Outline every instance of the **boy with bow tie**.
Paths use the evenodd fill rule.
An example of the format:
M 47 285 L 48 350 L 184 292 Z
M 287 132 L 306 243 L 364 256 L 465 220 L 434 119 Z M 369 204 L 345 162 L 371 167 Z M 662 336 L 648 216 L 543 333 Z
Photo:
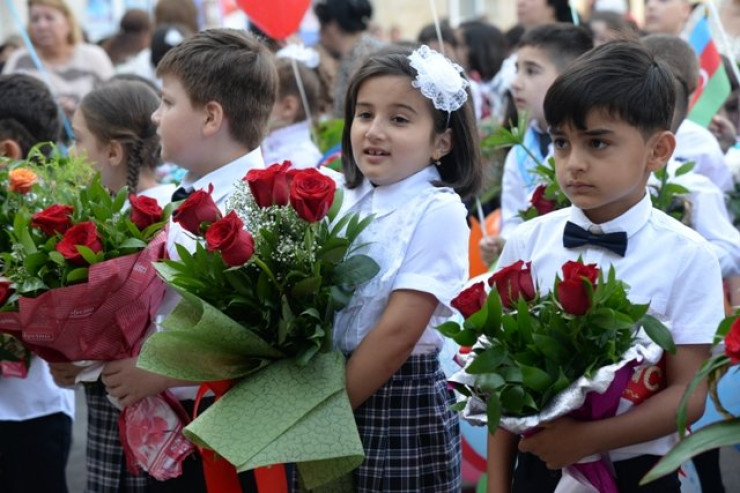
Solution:
M 709 346 L 723 314 L 720 264 L 705 240 L 693 231 L 653 207 L 646 186 L 650 173 L 665 166 L 674 149 L 676 140 L 670 130 L 675 101 L 674 82 L 670 71 L 636 43 L 621 42 L 604 45 L 579 58 L 557 78 L 545 97 L 544 110 L 553 144 L 557 181 L 574 206 L 525 222 L 510 235 L 498 265 L 508 265 L 517 260 L 531 261 L 533 274 L 540 289 L 552 286 L 559 267 L 566 261 L 582 258 L 584 262 L 597 264 L 604 271 L 613 265 L 619 278 L 630 285 L 629 298 L 634 303 L 649 303 L 651 312 L 670 327 L 678 352 L 664 355 L 663 385 L 647 397 L 629 385 L 623 396 L 616 416 L 599 421 L 576 421 L 566 416 L 544 425 L 541 431 L 522 439 L 500 429 L 489 441 L 489 492 L 555 491 L 561 475 L 547 470 L 558 470 L 588 456 L 602 454 L 612 460 L 619 492 L 680 492 L 680 484 L 676 473 L 640 488 L 639 480 L 676 442 L 675 414 L 686 386 L 709 354 Z M 702 416 L 707 391 L 703 387 L 692 396 L 687 410 L 690 422 Z M 512 469 L 517 445 L 519 450 L 516 471 Z

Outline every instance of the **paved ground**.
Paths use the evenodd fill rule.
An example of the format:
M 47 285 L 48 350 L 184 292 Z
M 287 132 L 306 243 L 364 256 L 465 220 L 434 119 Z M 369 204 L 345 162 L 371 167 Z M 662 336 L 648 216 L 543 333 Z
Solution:
M 70 493 L 83 493 L 85 488 L 85 444 L 86 422 L 86 410 L 83 391 L 79 388 L 76 393 L 77 415 L 74 426 L 73 439 L 73 444 L 67 471 L 68 484 Z M 723 449 L 721 455 L 721 464 L 723 479 L 727 493 L 740 493 L 740 453 L 735 447 Z M 700 493 L 700 489 L 694 485 L 690 478 L 683 481 L 682 493 Z

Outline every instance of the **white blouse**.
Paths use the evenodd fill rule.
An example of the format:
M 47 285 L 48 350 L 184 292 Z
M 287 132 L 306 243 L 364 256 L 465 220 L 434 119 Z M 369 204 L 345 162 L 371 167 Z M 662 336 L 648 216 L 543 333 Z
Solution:
M 458 195 L 449 187 L 436 187 L 430 182 L 440 180 L 438 170 L 431 166 L 399 182 L 386 186 L 375 187 L 367 181 L 355 189 L 346 191 L 340 217 L 347 212 L 359 212 L 362 218 L 374 213 L 374 219 L 356 240 L 358 244 L 368 244 L 358 252 L 370 255 L 380 266 L 380 272 L 372 279 L 358 287 L 347 306 L 335 315 L 334 344 L 345 353 L 353 351 L 378 322 L 387 305 L 391 293 L 396 290 L 405 289 L 430 293 L 436 297 L 439 304 L 412 354 L 432 353 L 442 347 L 444 341 L 435 328 L 454 314 L 449 303 L 459 292 L 468 275 L 467 259 L 469 230 L 466 220 L 466 210 Z

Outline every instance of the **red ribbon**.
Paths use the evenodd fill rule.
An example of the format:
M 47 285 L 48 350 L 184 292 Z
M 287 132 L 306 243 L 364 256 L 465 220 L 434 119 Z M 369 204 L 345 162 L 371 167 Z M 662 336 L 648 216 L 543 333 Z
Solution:
M 242 491 L 237 472 L 234 466 L 211 450 L 197 447 L 202 459 L 207 493 L 241 493 Z M 288 493 L 287 475 L 283 463 L 270 466 L 261 467 L 254 470 L 255 478 L 258 492 L 273 493 Z M 207 382 L 200 385 L 195 400 L 193 419 L 197 417 L 200 401 L 209 390 L 213 392 L 217 401 L 222 396 L 234 385 L 232 380 L 222 380 L 221 381 Z

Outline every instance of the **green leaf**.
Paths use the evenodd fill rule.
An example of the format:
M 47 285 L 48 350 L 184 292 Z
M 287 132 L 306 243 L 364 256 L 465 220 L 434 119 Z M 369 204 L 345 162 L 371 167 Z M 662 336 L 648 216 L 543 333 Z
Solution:
M 644 329 L 647 335 L 657 344 L 666 351 L 672 354 L 676 354 L 676 347 L 670 332 L 659 320 L 652 316 L 645 314 L 638 322 Z
M 470 374 L 477 374 L 492 373 L 499 367 L 506 357 L 506 352 L 504 348 L 500 346 L 492 346 L 476 356 L 469 366 L 466 368 L 466 372 Z
M 84 267 L 74 269 L 67 274 L 67 282 L 71 284 L 72 283 L 78 283 L 87 281 L 88 277 L 88 268 Z
M 486 412 L 487 416 L 487 422 L 488 430 L 491 435 L 495 435 L 499 425 L 501 417 L 501 404 L 498 396 L 495 392 L 490 394 L 487 401 L 487 408 Z
M 489 337 L 493 338 L 498 336 L 501 331 L 502 306 L 499 294 L 495 289 L 491 289 L 488 295 L 486 303 L 487 309 L 487 318 L 482 332 Z
M 478 336 L 477 330 L 470 329 L 465 329 L 451 337 L 455 342 L 461 346 L 472 346 L 476 343 Z
M 48 258 L 46 254 L 42 252 L 37 252 L 37 253 L 29 255 L 23 260 L 23 265 L 27 272 L 32 275 L 37 275 L 38 271 L 46 262 Z
M 66 262 L 66 260 L 62 254 L 57 251 L 50 251 L 48 255 L 49 259 L 53 262 L 58 265 L 64 265 Z
M 354 286 L 370 279 L 376 275 L 380 269 L 379 265 L 367 255 L 355 255 L 337 265 L 334 271 L 334 277 L 339 284 Z
M 50 289 L 41 279 L 37 278 L 30 278 L 32 279 L 25 280 L 21 286 L 18 291 L 22 294 L 33 293 L 37 291 Z
M 115 213 L 121 211 L 129 195 L 129 191 L 128 187 L 122 187 L 118 192 L 111 206 L 111 210 Z
M 293 296 L 297 298 L 304 297 L 316 294 L 320 288 L 322 283 L 322 278 L 319 276 L 314 276 L 303 279 L 294 285 L 291 292 Z
M 147 243 L 143 241 L 136 238 L 128 238 L 118 246 L 122 249 L 126 248 L 137 249 L 142 249 L 147 247 Z
M 334 310 L 338 311 L 347 306 L 351 297 L 351 293 L 344 290 L 337 286 L 331 286 L 330 291 L 331 296 L 334 306 Z
M 695 166 L 695 162 L 693 161 L 688 161 L 680 166 L 680 167 L 675 170 L 674 176 L 677 177 L 685 174 L 691 171 Z
M 595 326 L 610 330 L 629 329 L 634 325 L 634 320 L 629 316 L 615 310 L 601 306 L 593 309 L 589 317 L 590 320 Z
M 77 250 L 88 264 L 94 264 L 98 262 L 97 254 L 88 247 L 83 245 L 74 245 Z
M 20 229 L 16 229 L 16 234 L 18 234 L 22 246 L 25 253 L 29 255 L 36 253 L 37 249 L 35 244 L 32 239 L 27 225 L 20 227 Z
M 538 368 L 533 367 L 521 364 L 518 365 L 521 370 L 523 379 L 523 383 L 526 387 L 539 392 L 544 392 L 553 382 L 553 380 L 548 373 Z
M 703 452 L 717 448 L 734 445 L 740 442 L 740 417 L 731 420 L 719 422 L 709 425 L 690 435 L 686 439 L 682 440 L 659 461 L 640 482 L 640 486 L 646 484 L 674 471 L 691 458 Z
M 330 223 L 334 222 L 334 220 L 339 212 L 343 201 L 344 193 L 343 189 L 341 187 L 337 187 L 335 191 L 334 199 L 330 208 L 327 214 L 327 217 Z
M 507 414 L 521 414 L 524 404 L 524 391 L 522 387 L 518 386 L 506 386 L 502 391 L 500 397 L 502 406 L 507 412 Z
M 517 367 L 513 366 L 506 366 L 499 368 L 498 372 L 505 381 L 511 383 L 523 383 L 523 375 L 521 369 Z
M 460 332 L 460 325 L 453 321 L 448 321 L 435 328 L 442 334 L 442 335 L 449 338 L 453 337 Z
M 570 355 L 565 351 L 567 351 L 564 345 L 557 339 L 553 337 L 541 334 L 533 334 L 533 341 L 535 346 L 547 359 L 555 364 L 558 364 L 567 361 Z
M 491 373 L 485 374 L 476 375 L 474 379 L 474 385 L 484 391 L 491 391 L 503 387 L 506 383 L 504 379 L 499 375 L 495 373 Z
M 729 358 L 722 354 L 712 357 L 704 363 L 698 372 L 694 376 L 687 386 L 685 391 L 679 404 L 676 416 L 676 423 L 679 436 L 683 437 L 686 431 L 688 421 L 687 412 L 688 402 L 701 382 L 711 373 L 717 369 L 729 364 Z

